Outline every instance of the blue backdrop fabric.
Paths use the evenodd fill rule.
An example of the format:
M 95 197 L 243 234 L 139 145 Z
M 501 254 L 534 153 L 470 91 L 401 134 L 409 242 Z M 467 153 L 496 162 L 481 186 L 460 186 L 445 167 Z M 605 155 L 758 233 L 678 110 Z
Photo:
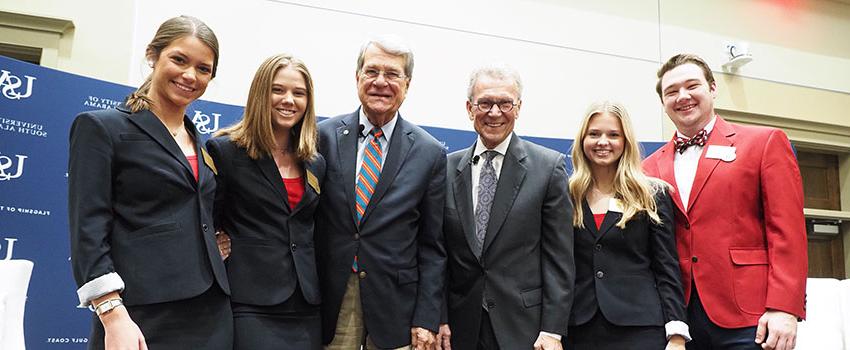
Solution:
M 74 117 L 79 113 L 87 110 L 115 108 L 134 88 L 42 67 L 0 56 L 0 164 L 0 258 L 25 259 L 35 262 L 29 289 L 25 317 L 26 345 L 28 349 L 85 349 L 92 316 L 90 310 L 77 308 L 76 284 L 73 280 L 70 265 L 67 200 L 68 132 Z M 244 107 L 199 100 L 188 108 L 187 113 L 206 140 L 219 128 L 232 124 L 241 117 Z M 426 126 L 426 130 L 443 143 L 449 152 L 467 147 L 475 141 L 475 132 Z M 527 139 L 568 155 L 573 140 L 522 136 Z M 662 143 L 642 143 L 648 153 L 657 149 Z

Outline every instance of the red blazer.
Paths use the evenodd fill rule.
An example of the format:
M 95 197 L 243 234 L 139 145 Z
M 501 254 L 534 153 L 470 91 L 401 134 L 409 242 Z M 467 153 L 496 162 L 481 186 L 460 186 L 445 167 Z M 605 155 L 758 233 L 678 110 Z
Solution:
M 780 129 L 730 124 L 718 117 L 700 158 L 690 196 L 691 205 L 686 212 L 677 188 L 671 195 L 675 205 L 675 222 L 677 243 L 685 300 L 689 300 L 694 282 L 707 314 L 716 325 L 726 328 L 753 326 L 767 309 L 775 309 L 805 318 L 804 300 L 807 271 L 807 246 L 803 207 L 802 184 L 797 162 L 786 136 Z M 643 166 L 646 173 L 664 180 L 676 187 L 674 172 L 675 149 L 672 140 L 645 160 Z M 734 147 L 734 157 L 724 155 L 725 160 L 706 157 L 713 145 Z

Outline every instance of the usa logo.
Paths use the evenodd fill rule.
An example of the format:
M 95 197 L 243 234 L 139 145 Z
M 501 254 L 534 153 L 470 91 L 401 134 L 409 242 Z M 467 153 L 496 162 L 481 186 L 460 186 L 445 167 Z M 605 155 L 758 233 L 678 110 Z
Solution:
M 0 94 L 1 94 L 8 99 L 17 100 L 30 97 L 32 92 L 33 82 L 37 78 L 30 76 L 24 76 L 26 82 L 24 85 L 24 80 L 12 74 L 6 70 L 0 70 Z M 25 93 L 21 93 L 21 88 L 25 87 Z
M 16 170 L 10 170 L 15 167 L 15 161 L 11 157 L 0 155 L 0 181 L 4 181 L 19 178 L 23 173 L 24 161 L 28 157 L 24 155 L 14 155 L 17 159 L 17 165 Z
M 222 114 L 214 113 L 210 113 L 212 116 L 205 114 L 200 111 L 196 110 L 192 120 L 198 130 L 200 134 L 209 134 L 214 132 L 219 129 L 219 119 Z

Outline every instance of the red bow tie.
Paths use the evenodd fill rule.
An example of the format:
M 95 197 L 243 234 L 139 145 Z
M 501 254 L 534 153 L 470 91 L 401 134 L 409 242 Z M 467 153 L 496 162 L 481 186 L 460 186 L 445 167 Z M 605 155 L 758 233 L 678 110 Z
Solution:
M 681 154 L 688 148 L 695 145 L 702 147 L 704 146 L 707 140 L 708 134 L 705 129 L 698 131 L 698 133 L 691 138 L 681 137 L 677 136 L 674 140 L 675 147 L 677 151 Z

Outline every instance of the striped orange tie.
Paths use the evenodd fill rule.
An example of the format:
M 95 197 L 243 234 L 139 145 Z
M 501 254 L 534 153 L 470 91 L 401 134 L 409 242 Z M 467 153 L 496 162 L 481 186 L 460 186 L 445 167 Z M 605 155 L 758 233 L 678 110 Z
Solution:
M 382 129 L 375 127 L 369 132 L 373 137 L 369 139 L 364 151 L 363 161 L 358 176 L 355 191 L 355 206 L 358 223 L 360 223 L 380 177 L 381 170 L 382 154 L 380 139 L 383 135 Z

